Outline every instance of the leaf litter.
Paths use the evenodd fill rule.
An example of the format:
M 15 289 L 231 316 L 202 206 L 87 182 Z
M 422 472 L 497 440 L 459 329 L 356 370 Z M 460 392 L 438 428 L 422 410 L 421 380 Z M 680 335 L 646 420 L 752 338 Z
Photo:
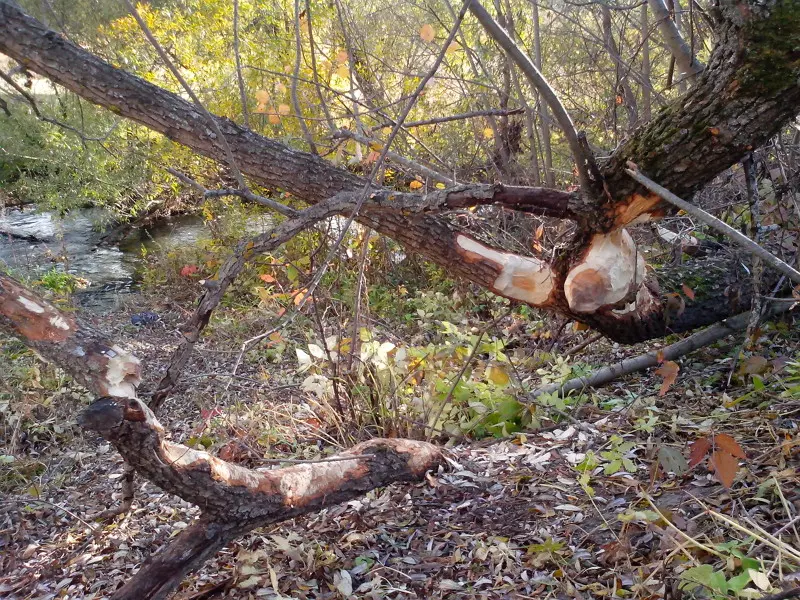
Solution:
M 574 423 L 567 421 L 506 437 L 452 445 L 442 468 L 417 484 L 398 484 L 375 490 L 354 501 L 250 533 L 234 542 L 184 581 L 175 598 L 593 598 L 756 597 L 800 584 L 800 472 L 800 404 L 797 399 L 772 398 L 768 406 L 753 403 L 726 408 L 729 395 L 704 385 L 697 365 L 639 376 L 596 393 L 590 419 Z M 75 428 L 69 447 L 28 448 L 42 463 L 51 462 L 33 487 L 0 499 L 0 598 L 107 598 L 144 560 L 200 514 L 196 508 L 138 478 L 132 512 L 108 524 L 90 523 L 89 517 L 118 501 L 118 481 L 124 465 L 107 444 L 86 438 Z M 273 451 L 306 458 L 316 450 L 310 436 L 320 425 L 307 417 L 297 419 L 294 438 L 275 436 Z M 165 361 L 164 339 L 117 325 L 115 330 L 141 354 Z M 177 407 L 168 413 L 174 438 L 185 439 L 197 431 L 197 414 Z M 193 357 L 193 373 L 224 371 L 212 341 Z M 87 401 L 69 388 L 53 401 L 68 414 Z M 256 393 L 245 380 L 259 375 L 244 365 L 240 393 Z M 199 397 L 218 392 L 213 381 L 191 391 Z M 231 456 L 257 468 L 259 457 L 242 452 Z M 621 408 L 600 408 L 622 396 L 635 399 Z M 218 417 L 215 407 L 204 406 L 205 422 Z M 727 367 L 711 353 L 712 370 Z

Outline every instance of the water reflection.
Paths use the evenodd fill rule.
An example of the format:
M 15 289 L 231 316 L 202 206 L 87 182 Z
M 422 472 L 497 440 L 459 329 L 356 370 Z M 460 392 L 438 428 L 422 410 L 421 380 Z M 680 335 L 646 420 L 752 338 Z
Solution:
M 55 267 L 88 280 L 90 284 L 88 288 L 77 293 L 75 297 L 81 306 L 98 311 L 115 309 L 120 295 L 136 285 L 136 273 L 141 264 L 141 247 L 151 250 L 157 247 L 166 248 L 193 243 L 208 234 L 200 217 L 184 216 L 160 222 L 151 228 L 137 230 L 118 247 L 99 246 L 100 234 L 98 227 L 104 216 L 100 209 L 88 209 L 73 211 L 63 218 L 49 212 L 40 211 L 33 206 L 22 209 L 7 209 L 0 212 L 0 263 L 9 266 L 16 274 L 37 277 Z

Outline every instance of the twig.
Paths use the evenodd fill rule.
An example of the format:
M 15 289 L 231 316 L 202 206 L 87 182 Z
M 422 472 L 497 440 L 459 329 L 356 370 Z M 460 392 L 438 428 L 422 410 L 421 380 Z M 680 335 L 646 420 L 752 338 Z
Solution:
M 172 62 L 130 0 L 123 0 L 129 11 L 139 25 L 146 37 L 173 75 L 181 85 L 197 107 L 201 111 L 216 135 L 217 139 L 225 154 L 229 169 L 242 190 L 247 190 L 247 185 L 237 164 L 226 138 L 222 132 L 216 119 L 205 107 Z
M 332 133 L 336 128 L 326 101 L 322 93 L 322 88 L 319 79 L 315 54 L 316 52 L 313 34 L 312 15 L 310 0 L 305 0 L 306 17 L 308 25 L 311 67 L 314 87 L 320 100 L 320 105 L 323 111 L 328 128 Z M 295 74 L 294 79 L 299 79 L 299 74 Z
M 500 116 L 498 117 L 510 116 L 524 113 L 526 108 L 517 108 L 513 109 L 494 109 L 478 110 L 454 115 L 439 117 L 416 121 L 409 121 L 403 124 L 405 128 L 410 128 L 444 123 L 459 120 L 463 120 L 480 117 L 489 116 Z M 393 121 L 387 122 L 371 127 L 371 131 L 376 131 L 394 125 Z
M 239 4 L 238 0 L 233 0 L 233 44 L 236 72 L 243 118 L 244 126 L 249 129 L 250 128 L 248 107 L 244 81 L 242 73 L 239 46 Z
M 577 131 L 569 114 L 558 96 L 545 78 L 533 62 L 477 0 L 473 0 L 470 6 L 470 10 L 476 17 L 490 36 L 506 51 L 512 60 L 523 72 L 530 83 L 540 94 L 550 108 L 563 133 L 566 138 L 576 164 L 579 182 L 585 193 L 589 193 L 592 188 L 586 162 L 590 157 L 585 156 L 579 140 Z
M 246 190 L 225 188 L 216 190 L 210 190 L 195 180 L 175 169 L 167 167 L 165 170 L 187 185 L 197 190 L 206 198 L 212 198 L 228 196 L 237 196 L 263 205 L 274 210 L 279 213 L 289 217 L 297 217 L 301 212 L 293 209 L 271 199 L 258 195 L 247 189 Z
M 479 347 L 483 337 L 489 329 L 493 327 L 502 319 L 510 313 L 509 309 L 489 323 L 485 325 L 479 333 L 469 355 L 463 364 L 459 372 L 453 380 L 450 388 L 446 396 L 442 401 L 433 419 L 426 419 L 430 426 L 425 426 L 430 430 L 426 436 L 426 441 L 430 441 L 432 437 L 435 426 L 444 409 L 450 402 L 457 386 L 477 353 Z
M 386 156 L 393 161 L 407 168 L 418 172 L 435 181 L 443 183 L 447 185 L 454 185 L 456 182 L 452 179 L 428 167 L 407 158 L 393 151 L 388 151 Z M 345 129 L 340 129 L 331 136 L 335 139 L 338 138 L 348 138 L 367 145 L 370 147 L 377 145 L 383 146 L 383 142 L 359 134 Z
M 787 276 L 796 283 L 800 283 L 800 273 L 792 267 L 760 246 L 738 231 L 705 211 L 687 202 L 656 183 L 644 175 L 639 170 L 625 169 L 627 174 L 640 184 L 666 201 L 681 209 L 727 237 L 736 244 Z
M 303 117 L 297 91 L 298 78 L 300 70 L 302 51 L 302 40 L 300 30 L 300 0 L 295 0 L 294 5 L 295 53 L 294 76 L 292 80 L 290 89 L 293 106 L 304 138 L 311 152 L 318 155 L 319 153 L 312 136 Z
M 582 350 L 589 345 L 605 337 L 601 334 L 595 334 L 588 337 L 583 341 L 577 344 L 571 348 L 567 350 L 564 354 L 565 357 L 573 355 Z

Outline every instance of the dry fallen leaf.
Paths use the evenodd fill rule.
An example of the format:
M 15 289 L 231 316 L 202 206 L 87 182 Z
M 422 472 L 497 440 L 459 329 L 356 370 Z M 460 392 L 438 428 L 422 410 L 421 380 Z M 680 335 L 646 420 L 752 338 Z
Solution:
M 659 392 L 659 396 L 664 396 L 676 380 L 680 369 L 679 365 L 673 361 L 666 361 L 656 370 L 656 374 L 663 378 L 663 382 Z
M 738 460 L 733 456 L 725 451 L 717 450 L 711 455 L 710 463 L 718 480 L 727 488 L 731 487 L 738 469 Z

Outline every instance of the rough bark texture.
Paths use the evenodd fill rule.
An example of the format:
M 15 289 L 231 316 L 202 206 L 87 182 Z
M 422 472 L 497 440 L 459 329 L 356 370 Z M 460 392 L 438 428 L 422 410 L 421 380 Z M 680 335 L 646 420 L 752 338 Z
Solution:
M 637 191 L 644 197 L 649 195 L 627 177 L 624 171 L 627 161 L 632 161 L 650 178 L 680 197 L 688 199 L 718 174 L 743 158 L 746 153 L 764 144 L 797 114 L 800 106 L 800 6 L 797 2 L 774 0 L 756 8 L 756 2 L 724 2 L 722 8 L 726 19 L 719 30 L 719 41 L 704 71 L 697 78 L 695 85 L 681 98 L 665 107 L 648 123 L 617 149 L 602 170 L 614 203 L 609 206 L 608 215 L 621 215 L 620 206 L 625 206 Z M 631 217 L 639 211 L 630 211 Z
M 20 338 L 43 358 L 60 366 L 88 388 L 102 395 L 112 394 L 125 397 L 135 397 L 136 387 L 141 381 L 139 360 L 114 344 L 108 343 L 105 339 L 75 317 L 58 309 L 29 291 L 22 284 L 10 277 L 0 274 L 0 328 Z
M 14 335 L 98 394 L 118 393 L 117 397 L 103 396 L 79 414 L 78 421 L 85 429 L 97 432 L 116 447 L 125 460 L 135 471 L 163 489 L 199 506 L 204 516 L 169 544 L 166 549 L 155 556 L 113 597 L 135 600 L 167 597 L 187 573 L 201 564 L 231 539 L 256 527 L 288 519 L 357 497 L 370 490 L 397 481 L 419 479 L 442 460 L 440 450 L 432 444 L 402 439 L 376 439 L 365 442 L 326 461 L 314 462 L 263 472 L 247 469 L 165 439 L 165 430 L 147 406 L 135 397 L 139 376 L 139 361 L 79 323 L 72 317 L 37 296 L 13 279 L 0 274 L 0 330 Z M 309 209 L 324 212 L 325 204 Z
M 732 314 L 729 303 L 718 297 L 716 313 L 699 312 L 689 305 L 679 319 L 670 319 L 653 278 L 636 277 L 639 290 L 628 290 L 630 281 L 615 282 L 612 263 L 591 273 L 584 267 L 598 234 L 609 234 L 629 224 L 659 218 L 671 209 L 656 196 L 645 192 L 623 172 L 629 161 L 635 162 L 643 173 L 678 195 L 687 197 L 771 136 L 800 109 L 800 62 L 796 48 L 800 47 L 800 9 L 795 2 L 743 0 L 724 4 L 720 40 L 707 67 L 687 94 L 665 108 L 615 151 L 602 169 L 604 192 L 599 198 L 586 189 L 583 196 L 571 195 L 563 209 L 564 198 L 537 193 L 531 209 L 576 219 L 582 231 L 570 249 L 549 267 L 554 277 L 546 285 L 554 289 L 540 306 L 586 322 L 615 341 L 634 342 L 715 322 Z M 143 124 L 208 157 L 224 162 L 223 152 L 202 111 L 181 98 L 114 67 L 74 45 L 7 3 L 0 0 L 0 51 L 89 100 Z M 366 181 L 315 156 L 294 150 L 222 118 L 216 119 L 242 171 L 267 186 L 283 189 L 314 204 L 336 194 L 364 189 Z M 359 216 L 360 222 L 403 243 L 406 247 L 447 268 L 452 275 L 462 277 L 502 294 L 509 264 L 466 254 L 457 242 L 462 237 L 446 219 L 422 213 L 408 215 L 392 211 L 366 212 Z M 580 313 L 565 295 L 564 283 L 575 280 L 575 268 L 582 268 L 582 299 L 592 295 L 615 299 L 621 290 L 628 291 L 622 301 L 600 302 L 596 311 Z M 528 278 L 511 287 L 516 295 L 503 294 L 516 299 L 527 298 L 536 281 Z
M 396 480 L 420 479 L 427 470 L 438 464 L 440 453 L 437 447 L 427 443 L 401 439 L 375 439 L 358 445 L 336 456 L 333 461 L 302 464 L 266 472 L 255 471 L 226 462 L 207 453 L 165 440 L 163 427 L 141 400 L 106 397 L 98 400 L 80 414 L 78 421 L 83 427 L 97 432 L 114 445 L 126 461 L 151 482 L 201 508 L 206 517 L 216 522 L 255 526 L 289 518 L 348 500 L 369 490 Z

